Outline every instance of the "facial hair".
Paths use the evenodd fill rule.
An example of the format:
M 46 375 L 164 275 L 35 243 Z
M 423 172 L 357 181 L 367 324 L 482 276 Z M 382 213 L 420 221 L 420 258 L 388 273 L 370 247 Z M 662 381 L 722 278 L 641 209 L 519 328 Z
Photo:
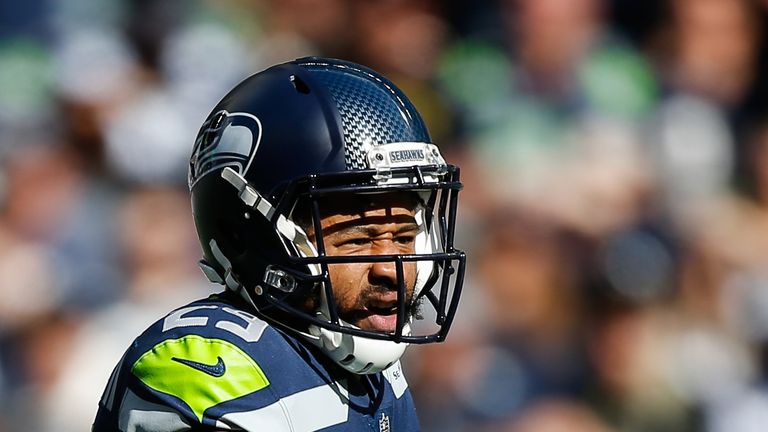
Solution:
M 350 323 L 355 323 L 368 315 L 363 310 L 380 295 L 388 293 L 393 291 L 397 291 L 396 287 L 390 285 L 379 284 L 375 285 L 368 285 L 363 288 L 352 306 L 343 310 L 339 309 L 339 318 Z M 412 317 L 418 319 L 422 319 L 422 307 L 424 298 L 420 297 L 414 301 L 413 294 L 413 290 L 408 290 L 404 304 L 406 309 L 406 321 Z

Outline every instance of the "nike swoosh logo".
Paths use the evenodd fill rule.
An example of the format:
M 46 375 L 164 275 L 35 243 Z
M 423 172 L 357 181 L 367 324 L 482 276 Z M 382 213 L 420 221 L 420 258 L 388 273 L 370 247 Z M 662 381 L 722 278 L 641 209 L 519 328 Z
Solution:
M 172 360 L 185 365 L 214 377 L 220 377 L 224 375 L 226 371 L 226 367 L 222 358 L 217 356 L 217 363 L 212 365 L 198 362 L 192 360 L 175 357 L 172 357 L 171 360 Z

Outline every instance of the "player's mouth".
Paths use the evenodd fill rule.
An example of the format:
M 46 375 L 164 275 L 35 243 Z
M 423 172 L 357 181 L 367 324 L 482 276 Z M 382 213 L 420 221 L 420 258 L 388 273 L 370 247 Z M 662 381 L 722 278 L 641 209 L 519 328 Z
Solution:
M 363 329 L 372 330 L 389 333 L 394 333 L 396 329 L 397 321 L 398 304 L 396 295 L 369 299 L 361 310 L 358 311 L 358 326 Z

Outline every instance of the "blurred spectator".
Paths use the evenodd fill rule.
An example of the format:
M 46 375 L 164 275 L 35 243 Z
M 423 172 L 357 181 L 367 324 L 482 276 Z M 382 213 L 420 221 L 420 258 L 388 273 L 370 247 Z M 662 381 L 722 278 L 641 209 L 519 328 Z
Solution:
M 612 431 L 590 412 L 588 408 L 567 400 L 555 400 L 542 401 L 533 407 L 503 430 L 509 432 L 609 432 Z
M 742 102 L 756 77 L 759 43 L 763 31 L 758 2 L 747 0 L 670 0 L 669 7 L 668 25 L 660 28 L 657 55 L 661 56 L 658 65 L 662 72 L 663 82 L 675 90 L 702 96 L 726 108 L 732 108 Z
M 36 144 L 50 139 L 55 130 L 56 125 L 54 121 L 55 107 L 53 103 L 54 93 L 54 76 L 51 55 L 42 44 L 31 39 L 17 38 L 16 39 L 0 40 L 0 90 L 4 96 L 0 102 L 0 160 L 13 151 L 27 145 Z
M 485 230 L 482 249 L 474 250 L 475 268 L 479 270 L 470 289 L 482 289 L 484 300 L 480 302 L 482 322 L 465 322 L 464 339 L 447 343 L 446 351 L 464 350 L 451 355 L 452 360 L 422 364 L 421 368 L 435 367 L 435 371 L 418 373 L 416 397 L 423 391 L 425 395 L 420 410 L 437 410 L 426 418 L 438 423 L 424 423 L 431 430 L 467 430 L 466 422 L 470 419 L 489 426 L 501 424 L 525 411 L 528 406 L 543 398 L 552 397 L 576 397 L 584 391 L 588 372 L 578 274 L 574 262 L 565 259 L 572 251 L 566 235 L 545 222 L 506 212 L 484 221 Z M 439 416 L 436 411 L 451 412 L 452 416 Z M 422 354 L 426 361 L 432 358 L 429 350 Z M 445 405 L 435 404 L 434 396 Z M 456 426 L 462 420 L 466 426 Z
M 267 40 L 263 41 L 264 50 L 262 54 L 265 64 L 272 64 L 289 60 L 296 57 L 313 54 L 334 57 L 342 57 L 348 53 L 348 44 L 355 40 L 355 35 L 351 33 L 351 8 L 347 1 L 341 0 L 264 0 L 266 19 L 265 18 Z
M 737 139 L 744 139 L 744 121 L 751 116 L 743 112 L 749 91 L 754 88 L 764 25 L 756 2 L 745 0 L 730 1 L 716 0 L 695 1 L 676 0 L 669 3 L 670 12 L 666 24 L 660 28 L 651 48 L 666 96 L 658 111 L 659 115 L 652 127 L 655 131 L 650 143 L 660 172 L 661 192 L 666 194 L 665 203 L 673 212 L 699 213 L 700 207 L 726 193 L 743 146 Z M 677 215 L 685 219 L 689 215 Z
M 32 399 L 38 412 L 27 430 L 71 432 L 87 430 L 93 420 L 104 382 L 108 379 L 112 367 L 118 362 L 123 350 L 140 331 L 153 322 L 169 308 L 206 295 L 210 288 L 196 267 L 196 240 L 185 192 L 176 189 L 162 188 L 137 189 L 126 197 L 119 212 L 120 246 L 127 285 L 123 300 L 84 318 L 78 325 L 65 328 L 66 336 L 59 343 L 66 341 L 67 350 L 56 354 L 55 372 L 47 372 L 43 368 L 52 352 L 31 353 L 25 368 L 35 374 L 46 373 L 46 386 Z M 29 342 L 37 343 L 34 334 Z
M 28 322 L 18 329 L 6 340 L 8 349 L 3 351 L 9 358 L 8 365 L 14 373 L 11 377 L 10 390 L 2 399 L 3 403 L 0 409 L 0 426 L 6 425 L 10 431 L 25 430 L 45 430 L 45 423 L 50 420 L 41 409 L 40 400 L 50 393 L 64 372 L 62 360 L 72 355 L 72 342 L 81 323 L 80 318 L 53 310 L 39 315 L 36 320 Z M 66 401 L 65 406 L 74 400 L 70 398 Z
M 450 102 L 440 90 L 435 78 L 441 55 L 448 36 L 448 29 L 444 21 L 437 15 L 438 3 L 429 0 L 409 1 L 395 0 L 383 2 L 353 2 L 353 18 L 351 27 L 357 36 L 351 41 L 350 52 L 354 60 L 379 71 L 392 80 L 407 94 L 420 111 L 429 129 L 432 139 L 447 151 L 458 145 L 455 135 L 458 127 L 455 123 L 456 115 Z
M 477 180 L 489 190 L 489 196 L 546 214 L 578 229 L 598 235 L 616 229 L 632 218 L 647 183 L 644 156 L 640 148 L 638 126 L 653 106 L 655 86 L 648 67 L 640 56 L 612 35 L 604 19 L 603 4 L 600 0 L 585 0 L 577 2 L 510 0 L 501 3 L 505 27 L 504 40 L 496 46 L 472 39 L 459 41 L 450 48 L 441 69 L 441 80 L 466 117 L 468 141 L 472 143 L 471 155 L 481 176 Z M 597 207 L 608 210 L 597 214 L 591 210 Z M 540 199 L 544 195 L 553 196 L 550 200 Z
M 671 360 L 667 338 L 673 329 L 669 322 L 664 322 L 663 315 L 654 307 L 640 306 L 620 301 L 617 305 L 601 310 L 602 315 L 597 317 L 590 346 L 590 353 L 595 372 L 589 399 L 596 412 L 616 430 L 665 432 L 699 431 L 696 414 L 687 399 L 680 397 L 666 373 L 666 368 Z
M 116 298 L 121 288 L 114 266 L 113 238 L 111 238 L 110 198 L 104 185 L 90 183 L 83 173 L 77 158 L 66 149 L 53 145 L 25 146 L 6 161 L 6 197 L 0 215 L 0 226 L 10 234 L 9 239 L 20 246 L 19 250 L 37 251 L 37 260 L 46 272 L 32 273 L 33 278 L 42 278 L 40 296 L 21 295 L 17 290 L 28 290 L 21 280 L 10 279 L 3 285 L 5 294 L 20 301 L 77 308 L 99 307 Z

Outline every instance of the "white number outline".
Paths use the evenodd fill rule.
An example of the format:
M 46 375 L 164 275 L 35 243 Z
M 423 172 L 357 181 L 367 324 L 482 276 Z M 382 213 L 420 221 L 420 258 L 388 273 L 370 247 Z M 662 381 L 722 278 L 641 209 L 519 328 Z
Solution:
M 253 315 L 244 311 L 238 310 L 224 306 L 221 310 L 246 322 L 245 326 L 241 323 L 224 319 L 217 320 L 214 327 L 227 331 L 247 342 L 258 342 L 267 326 L 265 322 Z M 203 316 L 188 316 L 188 314 L 198 310 L 206 309 L 211 310 L 218 309 L 221 307 L 214 305 L 198 305 L 179 309 L 170 314 L 164 319 L 163 326 L 163 332 L 182 327 L 204 327 L 208 325 L 209 317 Z

